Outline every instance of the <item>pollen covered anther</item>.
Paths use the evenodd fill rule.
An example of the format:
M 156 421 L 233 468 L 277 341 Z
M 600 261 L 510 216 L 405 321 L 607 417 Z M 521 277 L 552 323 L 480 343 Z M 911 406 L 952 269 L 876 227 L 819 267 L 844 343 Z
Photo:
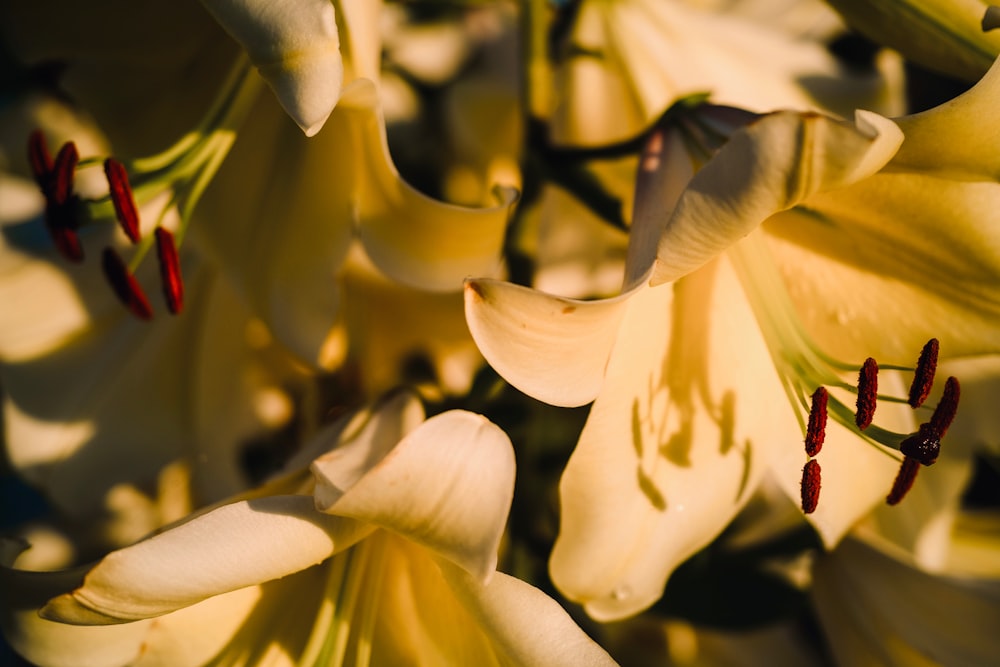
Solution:
M 821 485 L 821 469 L 819 463 L 814 459 L 810 459 L 803 469 L 801 485 L 801 506 L 804 513 L 808 514 L 812 513 L 817 509 Z
M 112 158 L 107 158 L 104 163 L 104 169 L 109 185 L 110 197 L 114 207 L 117 219 L 125 233 L 132 243 L 138 243 L 140 236 L 138 211 L 125 167 L 122 163 Z
M 887 504 L 893 506 L 899 503 L 905 496 L 912 487 L 920 468 L 920 462 L 912 458 L 906 457 L 903 461 L 900 469 L 896 477 L 891 490 L 886 499 Z
M 905 439 L 900 445 L 900 452 L 909 459 L 914 460 L 923 465 L 928 466 L 936 462 L 940 452 L 940 433 L 930 423 L 920 425 L 918 432 Z
M 50 186 L 46 194 L 52 203 L 60 205 L 67 203 L 73 190 L 75 170 L 79 162 L 79 154 L 74 142 L 68 142 L 61 147 L 56 156 L 51 174 Z
M 948 429 L 952 423 L 956 415 L 960 396 L 960 384 L 956 377 L 950 376 L 946 381 L 943 393 L 941 398 L 933 413 L 929 423 L 931 428 L 933 428 L 939 438 L 943 438 Z
M 874 358 L 869 357 L 865 360 L 859 373 L 855 423 L 860 430 L 865 430 L 872 423 L 877 403 L 878 383 L 878 364 Z
M 939 342 L 935 337 L 927 342 L 922 350 L 916 366 L 914 377 L 909 390 L 908 404 L 915 409 L 921 406 L 928 396 L 933 385 L 937 365 L 939 349 Z
M 173 234 L 168 230 L 162 227 L 156 227 L 155 234 L 160 270 L 164 294 L 170 313 L 179 314 L 183 308 L 183 301 L 184 291 L 178 255 Z
M 825 440 L 825 430 L 827 422 L 828 390 L 820 385 L 812 395 L 811 405 L 805 440 L 805 447 L 807 455 L 812 457 L 819 453 Z
M 143 320 L 151 320 L 153 313 L 148 300 L 140 285 L 129 271 L 120 256 L 111 248 L 105 248 L 102 257 L 102 268 L 106 278 L 121 302 L 136 317 Z

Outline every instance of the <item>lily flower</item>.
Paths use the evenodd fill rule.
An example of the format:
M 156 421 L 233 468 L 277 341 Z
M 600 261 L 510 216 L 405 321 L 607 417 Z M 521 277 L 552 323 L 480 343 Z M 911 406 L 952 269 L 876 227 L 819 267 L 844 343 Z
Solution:
M 544 112 L 549 121 L 552 141 L 557 144 L 592 146 L 618 142 L 641 134 L 678 98 L 697 93 L 710 93 L 714 102 L 761 112 L 782 108 L 825 110 L 847 116 L 858 106 L 891 115 L 902 113 L 900 60 L 885 53 L 879 57 L 877 73 L 859 74 L 846 70 L 819 41 L 797 37 L 774 27 L 774 21 L 758 21 L 720 9 L 705 9 L 702 3 L 650 0 L 585 0 L 568 9 L 570 23 L 558 45 L 552 80 L 551 100 Z
M 854 125 L 809 113 L 777 112 L 739 129 L 696 175 L 679 131 L 655 133 L 640 163 L 623 295 L 599 301 L 577 301 L 497 281 L 469 281 L 465 307 L 471 331 L 486 359 L 507 381 L 531 396 L 556 405 L 575 406 L 597 399 L 560 485 L 562 524 L 549 567 L 556 585 L 598 620 L 634 614 L 656 601 L 674 567 L 719 534 L 770 468 L 795 502 L 823 492 L 808 518 L 830 548 L 890 491 L 908 435 L 932 418 L 929 407 L 909 408 L 906 387 L 923 342 L 935 336 L 948 357 L 997 353 L 1000 270 L 996 152 L 992 134 L 974 133 L 968 118 L 986 119 L 1000 89 L 999 64 L 975 88 L 944 106 L 896 121 L 859 111 Z M 853 403 L 878 395 L 875 426 L 857 424 Z M 870 356 L 882 363 L 878 389 L 856 378 Z M 822 453 L 802 451 L 804 436 L 826 435 Z M 830 391 L 821 411 L 814 396 L 822 386 Z M 940 401 L 951 418 L 958 394 Z
M 56 638 L 94 635 L 108 638 L 91 664 L 160 664 L 187 665 L 229 660 L 255 664 L 440 664 L 444 663 L 610 665 L 612 659 L 579 629 L 559 605 L 532 586 L 496 570 L 497 553 L 513 494 L 514 458 L 510 441 L 500 429 L 477 414 L 449 411 L 424 421 L 421 407 L 414 398 L 399 394 L 379 407 L 342 420 L 319 435 L 291 465 L 292 472 L 252 492 L 194 516 L 132 546 L 110 554 L 89 571 L 80 587 L 51 600 L 40 613 L 46 620 L 8 613 L 5 626 L 14 646 L 29 659 L 44 658 L 43 665 L 80 664 L 80 647 Z M 5 568 L 3 574 L 23 594 L 66 578 L 61 574 L 27 573 Z M 229 605 L 231 613 L 206 617 L 199 610 Z M 300 467 L 316 456 L 309 473 Z M 192 614 L 203 623 L 191 628 Z

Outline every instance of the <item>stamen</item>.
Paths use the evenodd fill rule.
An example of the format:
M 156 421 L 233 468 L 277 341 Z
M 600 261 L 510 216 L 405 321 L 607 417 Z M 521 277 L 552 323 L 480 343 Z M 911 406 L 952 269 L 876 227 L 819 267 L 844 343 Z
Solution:
M 861 431 L 869 427 L 873 420 L 877 402 L 878 382 L 878 365 L 874 358 L 869 357 L 865 361 L 859 373 L 855 423 Z
M 45 193 L 48 188 L 53 168 L 53 161 L 48 149 L 47 142 L 44 133 L 40 130 L 36 129 L 30 134 L 28 144 L 28 153 L 29 161 L 35 180 Z
M 827 420 L 828 393 L 825 387 L 821 386 L 813 393 L 805 440 L 805 447 L 807 455 L 812 457 L 819 453 L 825 440 L 825 431 Z
M 81 242 L 75 228 L 77 223 L 76 218 L 76 201 L 74 197 L 60 205 L 50 199 L 46 205 L 45 219 L 46 227 L 58 252 L 67 260 L 78 263 L 83 261 L 84 254 Z
M 122 163 L 112 158 L 108 158 L 103 165 L 110 189 L 110 195 L 116 214 L 117 219 L 128 237 L 133 243 L 138 243 L 140 237 L 138 212 L 126 170 Z
M 932 338 L 925 345 L 918 360 L 913 380 L 910 386 L 908 404 L 915 409 L 922 405 L 930 393 L 933 383 L 937 365 L 939 346 L 939 342 L 936 338 Z
M 141 287 L 134 277 L 128 270 L 120 256 L 111 248 L 105 248 L 102 257 L 102 268 L 107 279 L 119 299 L 133 315 L 142 320 L 151 320 L 153 314 L 148 300 Z
M 183 307 L 183 299 L 184 291 L 178 255 L 174 238 L 172 233 L 163 227 L 157 227 L 154 233 L 157 244 L 157 250 L 164 293 L 170 312 L 174 314 L 180 313 Z
M 910 459 L 914 460 L 926 466 L 932 465 L 937 459 L 940 452 L 940 435 L 931 424 L 922 424 L 916 433 L 905 439 L 900 445 L 900 452 Z
M 56 157 L 52 171 L 51 188 L 46 194 L 55 204 L 64 204 L 69 200 L 73 187 L 75 169 L 79 161 L 79 154 L 74 142 L 68 142 L 62 146 Z
M 821 484 L 821 467 L 815 459 L 810 459 L 806 464 L 803 470 L 801 485 L 801 503 L 802 509 L 805 514 L 810 514 L 817 508 Z
M 920 468 L 920 464 L 917 460 L 907 457 L 903 461 L 892 488 L 886 499 L 887 503 L 891 506 L 898 504 L 912 487 Z
M 930 427 L 933 428 L 939 438 L 943 438 L 948 429 L 952 423 L 956 414 L 960 396 L 960 385 L 958 379 L 952 376 L 947 379 L 945 385 L 942 397 L 935 409 L 930 421 Z

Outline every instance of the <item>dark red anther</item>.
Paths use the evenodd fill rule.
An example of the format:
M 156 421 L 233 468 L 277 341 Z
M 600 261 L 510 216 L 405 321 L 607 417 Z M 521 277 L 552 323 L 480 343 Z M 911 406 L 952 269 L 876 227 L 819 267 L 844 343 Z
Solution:
M 59 253 L 69 261 L 80 262 L 84 259 L 84 252 L 76 230 L 76 199 L 72 198 L 61 205 L 49 200 L 46 205 L 45 221 L 47 229 Z
M 811 406 L 805 439 L 805 447 L 807 455 L 812 457 L 819 453 L 825 440 L 825 431 L 827 420 L 828 393 L 825 387 L 821 386 L 815 390 L 812 396 Z
M 140 236 L 138 211 L 125 167 L 122 163 L 112 158 L 107 158 L 104 163 L 104 169 L 109 185 L 110 197 L 116 213 L 116 217 L 128 238 L 134 243 L 138 243 Z
M 28 144 L 28 154 L 30 166 L 35 180 L 43 192 L 47 192 L 53 168 L 53 161 L 48 149 L 46 138 L 42 131 L 36 129 L 30 134 Z
M 905 439 L 900 445 L 900 452 L 909 459 L 913 459 L 926 466 L 932 465 L 938 458 L 941 446 L 939 434 L 931 423 L 920 425 L 918 432 Z
M 936 338 L 932 338 L 925 345 L 922 350 L 916 366 L 914 377 L 909 390 L 908 404 L 915 409 L 921 406 L 927 398 L 932 388 L 937 365 L 939 349 L 939 342 Z
M 896 477 L 891 490 L 886 499 L 887 503 L 891 506 L 898 504 L 905 496 L 911 488 L 915 480 L 920 468 L 920 462 L 907 456 L 903 461 L 900 469 Z
M 74 176 L 76 167 L 79 161 L 79 155 L 74 142 L 67 142 L 60 149 L 55 159 L 50 184 L 50 188 L 46 194 L 53 203 L 60 204 L 65 204 L 69 199 L 73 189 Z
M 814 459 L 810 459 L 803 469 L 801 485 L 801 503 L 802 509 L 805 514 L 809 514 L 815 511 L 818 505 L 821 483 L 821 469 L 819 463 Z
M 956 414 L 960 397 L 960 385 L 958 380 L 954 376 L 947 378 L 942 396 L 932 415 L 930 422 L 930 427 L 934 429 L 939 439 L 943 438 L 954 419 Z
M 180 313 L 183 307 L 183 301 L 184 291 L 178 255 L 173 234 L 163 227 L 157 227 L 155 231 L 156 243 L 164 294 L 170 311 L 174 314 Z
M 140 285 L 129 271 L 120 256 L 111 248 L 105 248 L 102 257 L 102 268 L 108 281 L 119 299 L 133 315 L 142 320 L 151 320 L 153 314 L 148 300 Z
M 859 373 L 858 386 L 858 393 L 856 405 L 856 424 L 860 430 L 865 430 L 872 423 L 877 403 L 878 383 L 878 365 L 874 358 L 869 357 L 865 361 Z

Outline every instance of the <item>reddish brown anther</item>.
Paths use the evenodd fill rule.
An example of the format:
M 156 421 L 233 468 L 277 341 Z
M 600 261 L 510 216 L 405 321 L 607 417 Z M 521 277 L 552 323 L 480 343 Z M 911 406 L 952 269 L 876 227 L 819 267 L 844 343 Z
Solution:
M 134 243 L 138 243 L 140 236 L 138 211 L 125 167 L 122 163 L 112 158 L 107 158 L 104 163 L 104 169 L 109 185 L 110 196 L 116 213 L 116 217 L 128 238 Z
M 802 509 L 805 514 L 809 514 L 814 512 L 818 505 L 821 483 L 821 469 L 819 463 L 814 459 L 810 459 L 803 469 L 801 485 L 801 503 Z
M 860 430 L 865 430 L 872 423 L 877 403 L 878 383 L 878 365 L 874 358 L 868 357 L 859 372 L 858 387 L 858 393 L 856 405 L 856 424 Z
M 68 142 L 61 147 L 56 157 L 51 174 L 50 188 L 46 194 L 51 201 L 56 204 L 65 204 L 69 199 L 73 189 L 75 170 L 79 160 L 79 155 L 74 142 Z
M 76 230 L 76 198 L 72 198 L 61 205 L 49 200 L 46 205 L 45 221 L 47 229 L 59 253 L 69 261 L 82 262 L 84 258 L 84 252 Z
M 178 255 L 174 238 L 172 233 L 163 227 L 156 227 L 155 234 L 160 270 L 164 294 L 170 311 L 174 314 L 180 313 L 183 307 L 183 301 L 184 291 Z
M 820 386 L 812 395 L 811 405 L 805 440 L 805 447 L 807 455 L 812 457 L 819 453 L 825 440 L 825 431 L 827 420 L 828 393 L 825 387 Z
M 914 377 L 909 390 L 908 404 L 914 409 L 919 407 L 925 402 L 932 388 L 937 365 L 939 349 L 939 342 L 936 338 L 932 338 L 925 345 L 922 350 L 916 366 Z
M 133 315 L 142 320 L 152 320 L 152 310 L 148 300 L 140 285 L 129 271 L 120 256 L 111 248 L 105 248 L 102 257 L 102 268 L 109 283 L 119 299 Z
M 954 419 L 956 415 L 960 396 L 960 385 L 958 380 L 954 376 L 947 378 L 942 396 L 932 415 L 930 422 L 930 426 L 934 429 L 939 439 L 943 438 Z
M 920 425 L 918 432 L 905 439 L 900 445 L 900 452 L 909 459 L 913 459 L 926 466 L 934 464 L 939 456 L 941 446 L 939 434 L 930 423 Z
M 35 130 L 30 134 L 28 144 L 28 156 L 31 169 L 36 182 L 45 193 L 47 191 L 53 168 L 53 161 L 49 152 L 45 135 L 41 130 Z
M 898 504 L 905 496 L 912 486 L 920 469 L 920 464 L 917 460 L 907 457 L 903 461 L 900 469 L 894 482 L 891 490 L 886 499 L 887 503 L 891 506 Z

